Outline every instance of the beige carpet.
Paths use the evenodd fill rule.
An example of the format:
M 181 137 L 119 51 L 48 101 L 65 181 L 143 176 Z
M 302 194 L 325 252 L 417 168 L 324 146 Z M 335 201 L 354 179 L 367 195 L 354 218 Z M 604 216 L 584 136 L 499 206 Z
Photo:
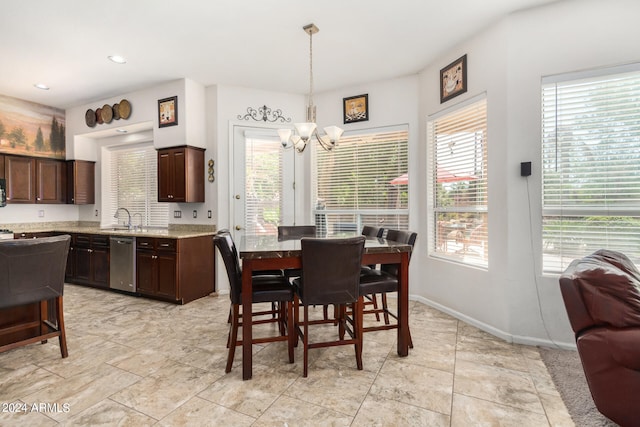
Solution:
M 607 418 L 597 410 L 591 396 L 577 351 L 554 349 L 540 347 L 539 352 L 576 426 L 583 427 L 609 427 L 618 425 Z

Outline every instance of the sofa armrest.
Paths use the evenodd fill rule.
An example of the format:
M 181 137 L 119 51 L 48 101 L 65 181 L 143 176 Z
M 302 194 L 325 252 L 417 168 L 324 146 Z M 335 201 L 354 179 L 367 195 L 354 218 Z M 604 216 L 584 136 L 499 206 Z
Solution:
M 640 371 L 640 328 L 630 328 L 628 329 L 609 329 L 606 338 L 611 354 L 614 360 L 621 365 L 629 369 Z

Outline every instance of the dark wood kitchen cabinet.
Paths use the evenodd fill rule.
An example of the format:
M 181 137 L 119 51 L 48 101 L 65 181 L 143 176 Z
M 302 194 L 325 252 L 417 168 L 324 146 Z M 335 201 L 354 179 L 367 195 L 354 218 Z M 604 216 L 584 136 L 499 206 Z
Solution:
M 101 288 L 109 288 L 109 236 L 96 234 L 76 234 L 75 241 L 69 254 L 74 259 L 70 262 L 74 265 L 74 276 L 67 279 L 72 283 L 83 284 Z
M 200 148 L 185 146 L 177 147 L 158 150 L 158 165 L 157 169 L 158 177 L 158 202 L 205 202 L 204 191 L 204 149 Z
M 95 204 L 95 162 L 91 161 L 77 160 L 69 160 L 66 165 L 67 177 L 66 181 L 67 183 L 67 203 L 79 205 L 86 204 Z
M 142 294 L 174 300 L 177 300 L 177 258 L 176 253 L 177 239 L 143 238 L 138 237 L 136 242 L 137 246 L 136 256 L 137 262 L 137 291 Z
M 142 295 L 182 304 L 186 303 L 209 294 L 214 291 L 214 257 L 212 240 L 211 235 L 180 239 L 141 237 L 136 237 L 136 258 L 137 292 Z
M 20 156 L 6 155 L 4 164 L 5 168 L 7 203 L 30 203 L 57 204 L 66 202 L 66 190 L 65 186 L 66 174 L 66 165 L 64 161 L 52 159 L 44 159 Z

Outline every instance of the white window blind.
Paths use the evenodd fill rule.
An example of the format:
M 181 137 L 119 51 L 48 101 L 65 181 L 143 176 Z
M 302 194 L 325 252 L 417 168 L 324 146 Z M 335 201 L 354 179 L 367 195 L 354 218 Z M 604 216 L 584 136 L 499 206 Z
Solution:
M 142 217 L 142 225 L 154 227 L 168 227 L 168 204 L 157 202 L 157 153 L 152 144 L 147 145 L 132 148 L 113 150 L 111 157 L 111 174 L 109 205 L 107 206 L 109 213 L 108 217 L 112 218 L 113 224 L 126 222 L 128 219 L 125 213 L 121 212 L 118 219 L 112 217 L 118 208 L 125 208 L 131 212 L 133 225 L 139 225 Z
M 579 258 L 601 248 L 606 248 L 623 252 L 637 263 L 640 259 L 640 71 L 618 73 L 610 70 L 608 74 L 543 84 L 542 93 L 543 231 L 543 272 L 555 273 L 563 271 L 573 259 Z
M 485 98 L 428 121 L 427 136 L 430 158 L 429 186 L 431 219 L 430 250 L 432 255 L 467 264 L 488 268 L 488 256 L 487 161 L 487 123 L 486 100 Z
M 283 157 L 284 151 L 279 140 L 275 137 L 265 137 L 247 137 L 245 141 L 245 229 L 247 234 L 277 234 L 277 226 L 281 224 L 283 208 L 282 185 Z
M 316 202 L 315 211 L 316 225 L 320 232 L 326 232 L 330 234 L 351 231 L 359 232 L 363 225 L 370 225 L 404 230 L 408 228 L 409 215 L 408 206 L 408 129 L 406 125 L 394 128 L 373 130 L 369 133 L 344 135 L 335 149 L 331 153 L 318 148 L 316 159 Z

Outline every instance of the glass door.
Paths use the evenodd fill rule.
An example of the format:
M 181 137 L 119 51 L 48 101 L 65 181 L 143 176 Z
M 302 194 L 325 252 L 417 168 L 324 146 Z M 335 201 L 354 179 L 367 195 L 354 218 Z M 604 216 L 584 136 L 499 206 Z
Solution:
M 294 151 L 282 148 L 276 129 L 245 126 L 235 126 L 234 130 L 233 153 L 234 163 L 232 200 L 234 227 L 234 239 L 239 239 L 243 234 L 258 235 L 277 235 L 277 226 L 294 222 L 295 212 Z

